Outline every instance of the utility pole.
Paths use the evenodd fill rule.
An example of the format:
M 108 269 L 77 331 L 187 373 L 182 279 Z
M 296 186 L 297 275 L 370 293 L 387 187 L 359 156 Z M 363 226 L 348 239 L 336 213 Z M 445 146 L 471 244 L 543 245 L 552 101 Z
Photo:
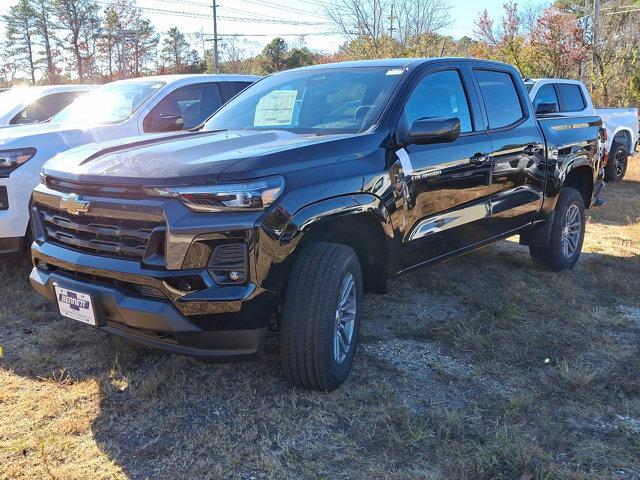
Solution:
M 389 31 L 389 35 L 392 39 L 393 37 L 393 33 L 394 29 L 393 24 L 395 18 L 394 9 L 394 5 L 392 2 L 391 7 L 391 13 L 389 17 L 390 23 Z
M 589 13 L 589 0 L 584 0 L 583 15 L 583 40 L 586 45 L 587 42 L 587 32 Z M 579 75 L 582 82 L 586 84 L 586 61 L 584 57 L 580 60 L 579 71 Z
M 597 65 L 599 63 L 598 52 L 599 29 L 600 25 L 600 8 L 601 4 L 600 0 L 594 0 L 594 6 L 592 22 L 592 50 L 593 48 L 592 57 L 592 92 L 593 92 L 598 72 Z
M 213 69 L 215 74 L 219 73 L 219 62 L 218 45 L 217 22 L 217 9 L 216 0 L 212 0 L 213 18 L 213 35 L 214 33 L 213 42 Z

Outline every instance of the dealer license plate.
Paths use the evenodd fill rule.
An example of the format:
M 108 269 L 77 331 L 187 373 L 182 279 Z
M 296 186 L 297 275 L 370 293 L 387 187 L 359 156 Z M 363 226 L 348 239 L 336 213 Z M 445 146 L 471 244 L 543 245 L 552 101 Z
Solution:
M 60 314 L 68 318 L 92 325 L 96 326 L 96 321 L 94 307 L 92 299 L 90 295 L 84 293 L 55 286 L 55 290 Z

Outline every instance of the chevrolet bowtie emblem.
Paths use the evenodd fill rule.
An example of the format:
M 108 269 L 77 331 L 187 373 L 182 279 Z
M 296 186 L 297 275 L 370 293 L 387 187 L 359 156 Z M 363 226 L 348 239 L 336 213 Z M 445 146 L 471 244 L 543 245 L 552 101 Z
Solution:
M 75 194 L 69 194 L 62 197 L 60 201 L 60 208 L 67 211 L 70 215 L 78 215 L 81 213 L 87 213 L 90 208 L 90 201 L 81 200 L 79 196 Z

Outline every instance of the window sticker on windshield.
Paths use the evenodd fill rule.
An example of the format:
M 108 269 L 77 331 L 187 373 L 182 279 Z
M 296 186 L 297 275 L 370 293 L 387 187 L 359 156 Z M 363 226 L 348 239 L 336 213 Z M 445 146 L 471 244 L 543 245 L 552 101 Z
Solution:
M 254 126 L 268 126 L 291 125 L 298 90 L 275 90 L 260 99 L 257 105 L 254 120 Z
M 386 72 L 386 75 L 390 76 L 391 75 L 401 75 L 403 74 L 405 70 L 401 68 L 393 68 L 395 69 L 391 69 Z

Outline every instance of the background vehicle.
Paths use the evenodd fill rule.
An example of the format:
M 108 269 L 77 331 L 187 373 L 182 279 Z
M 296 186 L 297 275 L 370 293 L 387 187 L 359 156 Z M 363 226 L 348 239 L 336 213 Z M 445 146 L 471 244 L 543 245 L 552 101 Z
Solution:
M 537 119 L 523 83 L 513 66 L 488 61 L 455 59 L 397 59 L 314 66 L 272 75 L 244 91 L 207 121 L 202 131 L 100 148 L 88 146 L 69 151 L 44 165 L 42 183 L 34 190 L 32 211 L 34 230 L 32 284 L 39 293 L 57 302 L 64 315 L 141 343 L 179 353 L 217 360 L 253 358 L 260 354 L 268 327 L 280 332 L 281 363 L 288 378 L 300 387 L 333 391 L 348 377 L 356 353 L 364 291 L 383 293 L 390 278 L 518 233 L 538 266 L 557 271 L 571 268 L 578 260 L 585 232 L 585 208 L 600 204 L 599 157 L 597 153 L 601 122 L 597 116 Z
M 13 88 L 0 93 L 0 126 L 8 126 L 41 123 L 46 121 L 73 102 L 81 95 L 95 88 L 93 85 L 60 85 L 56 86 L 41 86 Z
M 605 168 L 606 181 L 618 182 L 623 179 L 627 168 L 628 156 L 635 155 L 636 147 L 638 143 L 638 134 L 639 122 L 638 109 L 632 108 L 594 108 L 590 95 L 584 84 L 576 80 L 552 79 L 542 79 L 524 80 L 535 108 L 538 109 L 540 105 L 545 104 L 545 113 L 557 113 L 564 116 L 583 115 L 596 115 L 600 116 L 607 131 L 606 148 L 608 159 Z
M 29 218 L 28 206 L 31 190 L 37 185 L 42 164 L 56 155 L 77 146 L 150 133 L 160 133 L 192 128 L 199 125 L 225 102 L 259 78 L 254 76 L 218 75 L 176 75 L 123 80 L 104 85 L 79 99 L 56 115 L 46 124 L 26 126 L 16 129 L 0 130 L 0 254 L 20 251 L 23 245 Z

